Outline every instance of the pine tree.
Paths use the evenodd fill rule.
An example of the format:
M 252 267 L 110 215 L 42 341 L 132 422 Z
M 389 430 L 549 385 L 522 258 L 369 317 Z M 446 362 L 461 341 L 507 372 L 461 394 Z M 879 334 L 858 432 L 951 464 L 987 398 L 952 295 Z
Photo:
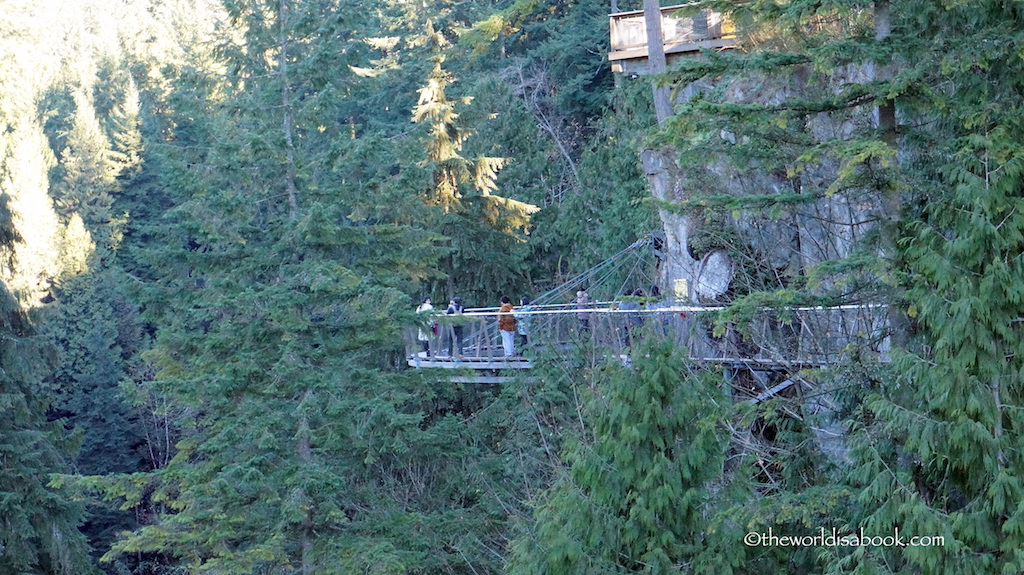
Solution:
M 419 101 L 413 112 L 413 122 L 424 124 L 428 130 L 425 142 L 427 168 L 433 181 L 426 193 L 426 206 L 437 206 L 437 213 L 424 218 L 425 225 L 450 239 L 451 254 L 441 269 L 448 277 L 447 293 L 493 298 L 522 283 L 522 262 L 525 258 L 522 235 L 528 227 L 530 214 L 537 211 L 536 206 L 493 194 L 497 189 L 497 173 L 504 165 L 507 159 L 485 156 L 469 159 L 459 154 L 472 132 L 460 124 L 454 102 L 449 99 L 446 91 L 452 80 L 450 74 L 443 69 L 445 40 L 428 22 L 427 39 L 433 51 L 434 66 L 425 87 L 421 88 Z
M 40 575 L 96 572 L 88 555 L 88 548 L 78 528 L 83 520 L 83 508 L 49 487 L 50 475 L 66 471 L 70 438 L 60 421 L 47 422 L 46 414 L 50 403 L 48 387 L 43 384 L 42 377 L 50 362 L 51 349 L 35 332 L 31 320 L 22 306 L 3 284 L 0 288 L 0 397 L 5 415 L 0 423 L 0 514 L 3 520 L 0 524 L 0 570 L 13 574 Z M 0 193 L 0 238 L 3 242 L 1 250 L 10 256 L 17 257 L 17 243 L 20 239 L 9 205 L 8 196 Z M 8 267 L 11 259 L 2 263 Z
M 568 468 L 564 476 L 543 494 L 535 511 L 536 524 L 516 543 L 511 573 L 665 573 L 682 568 L 708 573 L 708 559 L 701 556 L 706 548 L 715 548 L 714 533 L 709 531 L 713 488 L 723 480 L 723 466 L 729 435 L 723 426 L 730 409 L 720 387 L 710 377 L 690 372 L 667 343 L 647 343 L 634 351 L 632 369 L 613 364 L 604 366 L 587 402 L 584 414 L 585 433 L 567 448 L 564 458 Z

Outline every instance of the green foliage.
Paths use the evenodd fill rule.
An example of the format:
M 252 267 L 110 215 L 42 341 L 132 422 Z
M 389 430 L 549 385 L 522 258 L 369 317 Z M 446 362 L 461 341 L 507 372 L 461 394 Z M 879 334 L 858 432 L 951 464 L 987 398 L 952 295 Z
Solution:
M 42 324 L 45 336 L 59 353 L 59 360 L 47 379 L 54 394 L 51 415 L 60 415 L 66 427 L 77 433 L 81 443 L 73 468 L 76 473 L 94 475 L 114 473 L 129 473 L 156 465 L 141 419 L 145 414 L 134 407 L 122 396 L 120 386 L 138 364 L 137 355 L 148 346 L 135 305 L 124 291 L 124 277 L 116 269 L 99 272 L 85 272 L 63 279 L 55 290 L 58 300 L 47 310 L 51 316 Z M 89 521 L 83 528 L 94 548 L 106 550 L 120 532 L 136 527 L 135 516 L 108 504 L 96 503 L 89 506 Z
M 502 36 L 507 36 L 519 32 L 524 20 L 539 8 L 541 3 L 537 0 L 518 0 L 509 7 L 492 15 L 486 19 L 475 23 L 469 28 L 459 32 L 459 42 L 471 47 L 477 52 L 482 52 L 487 50 L 492 42 Z
M 1021 194 L 1017 142 L 1023 135 L 1011 113 L 989 126 L 997 138 L 966 137 L 953 141 L 956 161 L 947 163 L 942 172 L 949 191 L 926 211 L 926 220 L 912 227 L 913 235 L 903 242 L 910 286 L 907 296 L 923 334 L 924 356 L 904 355 L 900 362 L 902 375 L 891 387 L 882 389 L 865 403 L 864 416 L 875 423 L 859 428 L 861 465 L 851 477 L 861 487 L 862 521 L 880 526 L 913 525 L 916 531 L 946 535 L 945 548 L 910 554 L 902 560 L 925 571 L 937 573 L 1015 571 L 1022 564 L 1018 553 L 996 551 L 1015 549 L 1019 544 L 1017 512 L 1022 500 L 1014 448 L 1020 428 L 1015 407 L 1022 399 L 1017 380 L 1019 286 L 1024 282 L 1018 262 L 1024 221 L 1017 217 Z M 892 461 L 908 461 L 898 473 L 878 467 Z M 964 562 L 959 551 L 970 549 L 975 558 Z M 970 118 L 951 117 L 965 128 L 970 128 Z M 981 149 L 963 145 L 967 141 L 983 142 Z M 891 561 L 884 553 L 871 561 Z M 1000 157 L 994 164 L 985 160 Z
M 701 556 L 708 547 L 707 510 L 712 484 L 722 479 L 726 445 L 722 425 L 729 409 L 718 385 L 696 374 L 687 377 L 687 370 L 667 344 L 644 344 L 633 355 L 634 366 L 628 369 L 614 364 L 606 365 L 586 400 L 583 415 L 586 430 L 565 449 L 566 473 L 543 495 L 535 511 L 536 525 L 515 545 L 511 573 L 666 573 L 681 564 L 700 564 L 699 571 L 708 570 L 710 558 Z
M 48 486 L 50 474 L 65 471 L 73 440 L 60 421 L 47 421 L 51 389 L 41 380 L 52 361 L 52 348 L 35 332 L 30 317 L 5 286 L 0 286 L 0 376 L 0 404 L 5 415 L 0 423 L 0 498 L 0 542 L 4 550 L 0 557 L 0 570 L 6 573 L 32 575 L 97 572 L 88 555 L 88 547 L 78 528 L 84 519 L 82 506 Z M 4 249 L 19 253 L 16 242 L 21 239 L 8 210 L 5 193 L 3 216 L 0 220 Z M 11 271 L 5 264 L 4 276 L 8 278 Z
M 871 376 L 872 383 L 839 392 L 848 415 L 850 468 L 842 489 L 792 485 L 796 515 L 823 508 L 847 530 L 946 536 L 945 547 L 893 549 L 867 548 L 803 558 L 826 572 L 1010 573 L 1020 569 L 1017 511 L 1021 500 L 1015 460 L 1018 357 L 1019 245 L 1020 173 L 1019 55 L 1006 50 L 1019 33 L 1020 12 L 996 1 L 975 4 L 755 2 L 729 8 L 754 51 L 710 56 L 684 65 L 679 78 L 707 81 L 666 132 L 685 160 L 732 174 L 757 173 L 742 194 L 721 192 L 727 178 L 693 177 L 686 181 L 698 194 L 689 206 L 724 211 L 747 226 L 768 201 L 778 206 L 769 218 L 798 221 L 813 206 L 838 201 L 864 206 L 880 222 L 838 257 L 804 260 L 801 279 L 784 290 L 768 289 L 740 297 L 722 321 L 750 322 L 764 306 L 820 304 L 872 294 L 881 295 L 894 307 L 889 317 L 897 320 L 905 299 L 918 338 L 897 355 L 896 367 Z M 869 106 L 882 109 L 894 99 L 900 127 L 877 126 L 866 115 Z M 872 28 L 889 16 L 893 33 L 874 35 Z M 822 238 L 808 225 L 800 240 Z M 897 336 L 914 334 L 894 321 Z M 717 164 L 700 159 L 710 153 Z
M 810 203 L 818 199 L 812 195 L 785 193 L 773 194 L 731 196 L 727 195 L 717 196 L 692 197 L 679 202 L 658 202 L 658 206 L 667 210 L 687 213 L 697 208 L 720 209 L 729 210 L 735 215 L 744 210 L 755 209 L 773 208 Z
M 83 484 L 153 514 L 152 519 L 116 544 L 106 559 L 125 560 L 137 553 L 164 553 L 185 568 L 237 572 L 440 572 L 454 562 L 496 572 L 495 558 L 479 540 L 496 541 L 502 513 L 474 487 L 472 463 L 478 452 L 462 420 L 438 407 L 438 394 L 417 373 L 399 373 L 402 322 L 411 320 L 409 293 L 436 274 L 439 235 L 410 226 L 413 221 L 374 214 L 365 206 L 386 205 L 375 182 L 360 177 L 359 169 L 387 174 L 389 165 L 347 165 L 335 115 L 350 106 L 323 68 L 306 63 L 345 50 L 347 26 L 357 9 L 334 7 L 320 21 L 302 16 L 296 6 L 288 15 L 239 4 L 230 13 L 246 32 L 246 50 L 227 41 L 220 52 L 237 72 L 221 84 L 198 72 L 214 61 L 200 59 L 179 74 L 193 92 L 169 97 L 175 143 L 158 147 L 159 182 L 132 181 L 132 188 L 156 184 L 176 205 L 159 220 L 140 223 L 132 235 L 138 251 L 133 256 L 147 280 L 139 291 L 148 320 L 159 326 L 153 348 L 144 357 L 157 373 L 127 386 L 138 400 L 153 401 L 174 417 L 177 439 L 175 455 L 142 481 L 137 473 L 86 480 Z M 354 149 L 371 149 L 382 141 L 380 134 L 367 134 L 365 143 L 357 129 Z M 252 57 L 288 48 L 296 62 Z M 312 35 L 326 39 L 309 45 L 295 40 Z M 424 187 L 403 190 L 416 201 Z M 262 114 L 266 103 L 277 118 Z
M 508 563 L 513 572 L 830 572 L 1015 573 L 1022 570 L 1019 387 L 1022 212 L 1020 12 L 1013 3 L 891 3 L 893 34 L 879 41 L 872 30 L 880 2 L 708 2 L 730 12 L 749 51 L 708 52 L 679 64 L 674 81 L 696 82 L 665 130 L 645 143 L 680 150 L 682 204 L 651 203 L 635 154 L 653 121 L 644 80 L 613 87 L 607 61 L 606 3 L 593 0 L 552 2 L 228 1 L 112 2 L 96 0 L 59 10 L 54 2 L 20 2 L 0 20 L 0 243 L 5 267 L 0 386 L 8 408 L 3 437 L 4 569 L 13 573 L 88 572 L 77 527 L 83 510 L 45 485 L 44 475 L 67 470 L 67 427 L 77 431 L 79 477 L 60 475 L 53 487 L 95 493 L 137 511 L 141 526 L 93 511 L 89 533 L 122 526 L 132 531 L 106 552 L 110 571 L 149 568 L 237 573 L 497 573 Z M 533 379 L 499 387 L 454 385 L 405 367 L 400 332 L 412 319 L 410 294 L 445 292 L 489 304 L 502 292 L 527 293 L 604 259 L 653 229 L 657 208 L 695 214 L 694 256 L 723 248 L 740 267 L 716 333 L 763 318 L 786 325 L 795 306 L 884 300 L 914 316 L 917 340 L 890 370 L 855 364 L 836 376 L 837 428 L 849 448 L 836 456 L 820 449 L 816 426 L 830 421 L 798 396 L 734 410 L 711 374 L 693 373 L 663 346 L 637 349 L 631 368 L 539 359 Z M 831 527 L 947 535 L 945 549 L 736 550 L 746 532 L 771 527 L 790 535 Z M 873 113 L 894 100 L 900 129 L 876 126 Z M 65 37 L 48 51 L 36 47 L 55 30 Z M 525 527 L 510 552 L 510 522 Z M 27 6 L 51 19 L 20 19 Z M 22 312 L 45 301 L 47 314 Z
M 440 267 L 447 278 L 446 295 L 460 294 L 479 300 L 496 297 L 512 287 L 522 285 L 525 233 L 537 206 L 494 194 L 498 172 L 506 163 L 505 157 L 479 156 L 473 160 L 459 154 L 472 131 L 462 126 L 453 101 L 449 100 L 446 90 L 453 78 L 442 68 L 444 39 L 428 22 L 427 36 L 434 52 L 434 67 L 425 86 L 419 90 L 420 99 L 412 114 L 412 121 L 427 127 L 425 138 L 426 169 L 432 177 L 428 189 L 411 191 L 424 195 L 425 214 L 414 221 L 445 236 L 451 252 Z

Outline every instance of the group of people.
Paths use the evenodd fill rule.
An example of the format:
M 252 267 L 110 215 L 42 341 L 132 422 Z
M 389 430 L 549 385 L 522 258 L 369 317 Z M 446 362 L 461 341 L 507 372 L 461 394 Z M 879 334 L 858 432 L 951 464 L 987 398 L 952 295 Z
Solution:
M 530 343 L 532 308 L 528 297 L 521 298 L 519 308 L 515 307 L 508 296 L 502 296 L 500 308 L 497 313 L 503 353 L 506 358 L 521 355 L 521 350 Z M 619 311 L 627 311 L 623 328 L 627 346 L 631 346 L 635 330 L 644 324 L 644 317 L 641 311 L 642 304 L 648 311 L 664 307 L 660 304 L 661 292 L 657 285 L 652 285 L 649 298 L 642 289 L 627 290 L 617 307 Z M 588 333 L 591 329 L 590 320 L 592 303 L 586 287 L 581 286 L 574 300 L 579 333 Z M 461 358 L 463 354 L 464 323 L 454 318 L 448 337 L 443 338 L 448 344 L 448 356 Z M 426 356 L 431 357 L 431 340 L 439 334 L 439 324 L 435 321 L 419 328 L 418 339 Z M 465 310 L 459 297 L 453 297 L 445 313 L 450 316 L 461 316 Z M 426 297 L 416 309 L 417 313 L 433 312 L 434 308 L 430 298 Z
M 665 307 L 661 299 L 662 295 L 659 286 L 653 284 L 650 288 L 650 295 L 646 294 L 643 289 L 630 289 L 625 291 L 621 300 L 616 306 L 617 310 L 627 312 L 622 327 L 627 345 L 631 347 L 635 330 L 644 324 L 644 316 L 641 312 L 642 307 L 648 311 Z M 580 333 L 590 333 L 590 312 L 582 311 L 591 308 L 591 298 L 584 285 L 576 294 L 574 301 L 576 307 Z
M 449 343 L 448 355 L 452 357 L 463 357 L 463 345 L 464 325 L 455 321 L 452 326 L 452 337 Z M 432 321 L 428 327 L 420 326 L 417 338 L 427 358 L 431 356 L 430 341 L 432 337 L 438 335 L 439 325 L 436 321 Z M 450 302 L 445 315 L 461 316 L 464 311 L 461 298 L 455 296 Z M 433 312 L 434 308 L 430 297 L 425 297 L 416 309 L 416 314 Z
M 498 326 L 502 341 L 504 356 L 509 357 L 517 355 L 515 337 L 518 333 L 520 348 L 528 345 L 531 323 L 529 313 L 532 309 L 529 298 L 523 297 L 520 301 L 520 309 L 513 308 L 509 296 L 502 296 L 498 316 Z M 448 348 L 448 356 L 461 358 L 463 354 L 464 325 L 457 320 L 452 324 L 452 335 Z M 429 327 L 421 326 L 417 337 L 427 358 L 431 356 L 430 342 L 433 336 L 438 335 L 439 326 L 437 322 L 431 322 Z M 445 314 L 455 316 L 463 315 L 465 309 L 460 297 L 454 297 L 450 302 Z M 430 297 L 425 297 L 422 302 L 416 309 L 417 313 L 428 313 L 434 310 Z

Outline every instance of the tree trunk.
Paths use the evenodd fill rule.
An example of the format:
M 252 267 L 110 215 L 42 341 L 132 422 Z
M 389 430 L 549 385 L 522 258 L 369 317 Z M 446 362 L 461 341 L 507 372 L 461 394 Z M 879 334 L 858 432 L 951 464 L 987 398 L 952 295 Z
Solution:
M 883 217 L 881 221 L 883 247 L 886 257 L 895 258 L 897 253 L 898 233 L 898 226 L 902 216 L 901 203 L 898 189 L 891 189 L 883 191 L 882 202 Z M 878 126 L 882 140 L 890 147 L 895 150 L 897 146 L 897 125 L 894 100 L 888 99 L 880 103 L 877 108 Z M 892 335 L 893 344 L 899 347 L 905 347 L 909 341 L 910 321 L 906 314 L 896 306 L 890 306 L 887 319 Z M 873 11 L 876 40 L 883 41 L 891 35 L 891 20 L 889 0 L 876 0 Z M 887 65 L 876 65 L 875 79 L 883 82 L 891 79 L 891 68 Z
M 287 68 L 288 64 L 287 15 L 287 0 L 279 0 L 279 7 L 279 72 L 281 83 L 281 101 L 283 113 L 282 127 L 285 139 L 287 160 L 285 182 L 289 206 L 289 217 L 293 220 L 297 219 L 298 213 L 294 141 L 293 140 L 293 112 L 290 100 L 290 86 Z
M 659 207 L 659 215 L 665 234 L 664 251 L 666 258 L 660 271 L 659 278 L 665 293 L 674 294 L 676 299 L 690 301 L 693 292 L 695 263 L 688 250 L 689 220 L 685 215 L 672 212 Z M 642 160 L 652 196 L 659 201 L 675 201 L 676 175 L 668 168 L 675 166 L 675 151 L 672 147 L 657 151 L 643 150 Z M 661 11 L 658 0 L 644 0 L 644 11 L 650 74 L 663 74 L 667 66 L 663 40 Z M 662 125 L 673 113 L 669 87 L 658 86 L 656 80 L 651 84 L 658 124 Z
M 302 524 L 301 547 L 301 575 L 313 575 L 315 571 L 315 565 L 313 553 L 313 543 L 315 535 L 313 531 L 313 506 L 304 490 L 299 488 L 299 497 L 304 500 L 307 510 Z M 303 413 L 300 418 L 299 427 L 299 442 L 297 448 L 300 461 L 305 466 L 311 466 L 313 461 L 309 426 L 307 416 Z
M 664 73 L 667 67 L 667 62 L 664 47 L 661 23 L 661 12 L 658 0 L 644 0 L 644 12 L 647 42 L 649 70 L 651 74 L 659 74 Z M 653 81 L 652 86 L 655 108 L 659 124 L 663 124 L 673 113 L 669 88 L 665 86 L 658 86 L 657 81 Z

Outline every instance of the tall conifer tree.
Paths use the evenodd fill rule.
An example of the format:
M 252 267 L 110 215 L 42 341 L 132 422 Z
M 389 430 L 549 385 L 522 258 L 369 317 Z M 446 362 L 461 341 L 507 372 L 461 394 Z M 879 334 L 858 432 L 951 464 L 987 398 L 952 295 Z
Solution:
M 919 151 L 912 164 L 929 182 L 910 211 L 919 221 L 907 222 L 900 252 L 905 265 L 910 315 L 915 317 L 921 341 L 899 357 L 896 376 L 868 397 L 858 418 L 856 452 L 858 466 L 850 478 L 859 489 L 857 521 L 884 533 L 897 528 L 909 535 L 945 537 L 942 545 L 901 549 L 863 549 L 854 556 L 863 568 L 886 574 L 915 569 L 923 573 L 1011 573 L 1024 569 L 1024 480 L 1019 447 L 1022 439 L 1021 334 L 1024 234 L 1022 171 L 1024 132 L 1021 98 L 1024 58 L 1010 47 L 1024 23 L 1021 7 L 998 2 L 981 2 L 968 5 L 944 6 L 927 3 L 892 6 L 894 30 L 921 59 L 908 59 L 899 73 L 908 77 L 902 111 L 923 127 L 909 133 Z M 838 562 L 831 566 L 835 573 L 851 563 Z
M 517 542 L 510 571 L 517 574 L 668 573 L 683 566 L 703 573 L 715 562 L 701 556 L 706 549 L 718 549 L 710 530 L 711 488 L 721 488 L 728 435 L 722 425 L 729 415 L 728 401 L 714 379 L 690 372 L 669 343 L 646 344 L 635 349 L 632 369 L 612 364 L 602 367 L 583 414 L 585 432 L 565 450 L 566 474 L 543 495 L 535 512 L 536 524 Z
M 446 93 L 452 77 L 443 67 L 446 42 L 442 34 L 428 22 L 426 38 L 432 51 L 433 68 L 425 86 L 419 90 L 420 97 L 412 117 L 413 121 L 427 126 L 426 163 L 432 182 L 426 193 L 427 215 L 423 222 L 449 239 L 451 252 L 442 268 L 448 277 L 447 292 L 451 295 L 468 293 L 479 298 L 496 297 L 522 283 L 525 256 L 524 235 L 528 228 L 529 216 L 537 210 L 536 206 L 493 194 L 497 189 L 497 174 L 507 159 L 481 155 L 474 159 L 464 157 L 460 152 L 472 131 L 460 123 L 455 104 Z M 462 98 L 463 105 L 467 105 L 472 98 Z

